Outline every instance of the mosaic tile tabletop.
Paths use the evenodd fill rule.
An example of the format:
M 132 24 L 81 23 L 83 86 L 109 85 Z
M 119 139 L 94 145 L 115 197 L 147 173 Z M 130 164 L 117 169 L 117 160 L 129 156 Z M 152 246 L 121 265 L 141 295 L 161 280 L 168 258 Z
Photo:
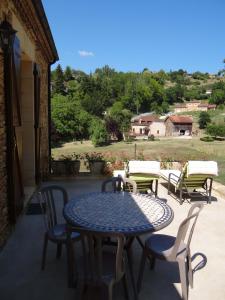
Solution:
M 134 194 L 125 192 L 115 193 L 105 192 L 107 193 L 99 193 L 92 193 L 86 194 L 69 201 L 64 210 L 64 215 L 67 221 L 73 225 L 87 228 L 91 230 L 95 230 L 105 232 L 121 232 L 125 234 L 137 234 L 156 231 L 165 227 L 173 220 L 173 210 L 164 202 L 151 196 L 142 194 Z

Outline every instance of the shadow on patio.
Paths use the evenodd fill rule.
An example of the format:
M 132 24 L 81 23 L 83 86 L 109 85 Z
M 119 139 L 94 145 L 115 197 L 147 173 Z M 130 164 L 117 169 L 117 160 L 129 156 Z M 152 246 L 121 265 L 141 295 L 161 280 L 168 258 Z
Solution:
M 67 299 L 75 299 L 76 291 L 67 287 L 67 275 L 66 252 L 63 248 L 63 254 L 60 260 L 56 260 L 56 248 L 54 244 L 49 243 L 45 270 L 41 272 L 41 260 L 44 228 L 42 215 L 28 215 L 24 214 L 21 217 L 14 231 L 0 255 L 0 290 L 1 300 L 27 300 L 44 299 L 48 300 Z M 190 289 L 190 299 L 223 299 L 225 294 L 225 288 L 223 279 L 225 276 L 225 270 L 222 266 L 225 260 L 224 247 L 225 249 L 225 240 L 224 236 L 225 220 L 224 216 L 225 208 L 225 203 L 224 199 L 219 199 L 211 204 L 206 204 L 199 218 L 193 238 L 192 245 L 192 255 L 198 253 L 193 263 L 194 267 L 199 264 L 199 272 L 195 272 L 194 279 L 194 290 Z M 173 299 L 181 299 L 181 289 L 178 268 L 176 264 L 168 264 L 157 260 L 155 270 L 152 272 L 146 264 L 142 288 L 139 299 L 143 300 L 152 299 L 168 300 Z M 186 217 L 190 204 L 186 203 L 180 205 L 171 197 L 167 195 L 165 187 L 159 184 L 159 198 L 165 198 L 174 211 L 174 221 L 160 232 L 176 235 L 179 224 Z M 66 188 L 70 198 L 71 198 L 83 193 L 100 191 L 102 179 L 95 180 L 90 178 L 86 179 L 65 180 L 56 182 Z M 135 240 L 134 247 L 134 269 L 136 277 L 138 273 L 141 254 L 141 248 Z M 118 284 L 114 291 L 114 299 L 124 299 L 123 288 Z M 205 267 L 201 269 L 201 261 L 204 259 L 207 263 Z M 90 299 L 98 299 L 98 296 L 94 297 L 92 293 Z M 53 181 L 44 185 L 56 183 Z

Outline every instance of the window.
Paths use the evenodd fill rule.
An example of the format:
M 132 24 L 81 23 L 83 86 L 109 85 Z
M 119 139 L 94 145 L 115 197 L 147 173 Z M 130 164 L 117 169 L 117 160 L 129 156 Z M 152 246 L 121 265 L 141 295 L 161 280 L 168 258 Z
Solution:
M 142 134 L 142 128 L 140 128 L 140 134 Z

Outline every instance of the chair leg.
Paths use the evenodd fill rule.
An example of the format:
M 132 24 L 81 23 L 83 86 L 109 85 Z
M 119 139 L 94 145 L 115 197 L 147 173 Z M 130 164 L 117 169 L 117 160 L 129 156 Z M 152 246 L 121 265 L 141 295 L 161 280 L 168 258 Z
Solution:
M 210 178 L 209 189 L 208 202 L 210 205 L 211 203 L 211 198 L 212 184 L 213 180 L 211 179 Z
M 128 282 L 126 273 L 125 273 L 122 280 L 123 285 L 124 289 L 125 298 L 128 300 L 129 300 L 129 295 Z
M 78 282 L 77 289 L 77 298 L 78 300 L 82 300 L 83 298 L 84 293 L 85 289 L 85 285 L 84 282 Z
M 108 286 L 108 300 L 113 300 L 113 285 L 111 282 Z
M 156 259 L 154 258 L 156 257 L 151 256 L 150 263 L 150 269 L 153 270 L 154 270 L 155 266 Z
M 58 260 L 61 256 L 62 252 L 62 245 L 60 242 L 58 245 L 57 243 L 57 248 L 56 257 Z
M 144 270 L 146 259 L 146 255 L 144 250 L 143 249 L 141 260 L 139 272 L 137 284 L 137 292 L 140 293 L 142 282 Z
M 167 186 L 168 190 L 168 195 L 170 195 L 170 179 L 168 182 L 168 188 Z
M 186 265 L 185 260 L 182 259 L 178 260 L 178 262 L 179 270 L 181 283 L 182 295 L 182 299 L 187 300 L 188 300 L 188 289 L 187 276 Z
M 184 204 L 183 203 L 182 194 L 182 188 L 181 186 L 180 193 L 179 193 L 180 195 L 179 199 L 180 197 L 179 201 L 180 199 L 180 205 Z
M 137 300 L 138 298 L 136 286 L 135 281 L 133 267 L 132 255 L 132 251 L 131 247 L 128 247 L 126 250 L 127 253 L 128 265 L 129 270 L 131 278 L 131 282 L 133 287 L 134 295 L 134 299 Z
M 74 266 L 75 265 L 74 252 L 73 244 L 71 240 L 67 240 L 66 246 L 67 250 L 67 273 L 68 279 L 67 277 L 68 283 L 68 287 L 71 288 L 75 287 L 76 285 L 74 281 L 75 281 L 74 274 L 75 273 Z
M 188 274 L 188 281 L 191 287 L 192 289 L 193 287 L 193 276 L 192 263 L 190 253 L 187 257 Z
M 158 179 L 156 179 L 155 184 L 155 197 L 157 197 L 158 193 Z
M 45 233 L 44 240 L 43 249 L 42 258 L 42 262 L 41 269 L 44 270 L 45 266 L 46 257 L 48 242 L 48 237 L 47 233 Z

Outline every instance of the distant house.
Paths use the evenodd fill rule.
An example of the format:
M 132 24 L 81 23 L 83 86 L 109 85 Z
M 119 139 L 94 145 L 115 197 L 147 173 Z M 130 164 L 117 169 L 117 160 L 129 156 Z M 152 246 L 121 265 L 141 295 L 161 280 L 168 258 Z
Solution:
M 166 128 L 164 120 L 160 119 L 153 121 L 149 126 L 149 135 L 152 135 L 156 136 L 161 137 L 166 135 Z
M 151 114 L 142 114 L 140 115 L 135 117 L 131 119 L 131 135 L 136 136 L 148 136 L 150 131 L 150 124 L 151 126 L 152 122 L 159 121 L 159 120 L 158 116 Z
M 165 119 L 161 119 L 157 116 L 152 114 L 143 114 L 132 118 L 131 123 L 131 130 L 130 135 L 138 138 L 142 138 L 147 137 L 151 135 L 158 137 L 168 136 L 191 135 L 192 133 L 192 124 L 193 122 L 192 117 L 186 116 L 181 116 L 173 115 L 169 116 Z
M 207 95 L 211 95 L 212 94 L 212 90 L 206 90 L 205 94 Z
M 165 121 L 166 132 L 165 133 L 166 136 L 173 136 L 188 135 L 192 135 L 192 127 L 193 121 L 192 117 L 188 116 L 181 116 L 174 115 L 167 117 Z
M 203 111 L 214 110 L 216 109 L 216 105 L 215 104 L 201 103 L 203 102 L 196 100 L 191 101 L 182 103 L 176 103 L 175 105 L 174 112 L 176 113 L 192 111 Z

